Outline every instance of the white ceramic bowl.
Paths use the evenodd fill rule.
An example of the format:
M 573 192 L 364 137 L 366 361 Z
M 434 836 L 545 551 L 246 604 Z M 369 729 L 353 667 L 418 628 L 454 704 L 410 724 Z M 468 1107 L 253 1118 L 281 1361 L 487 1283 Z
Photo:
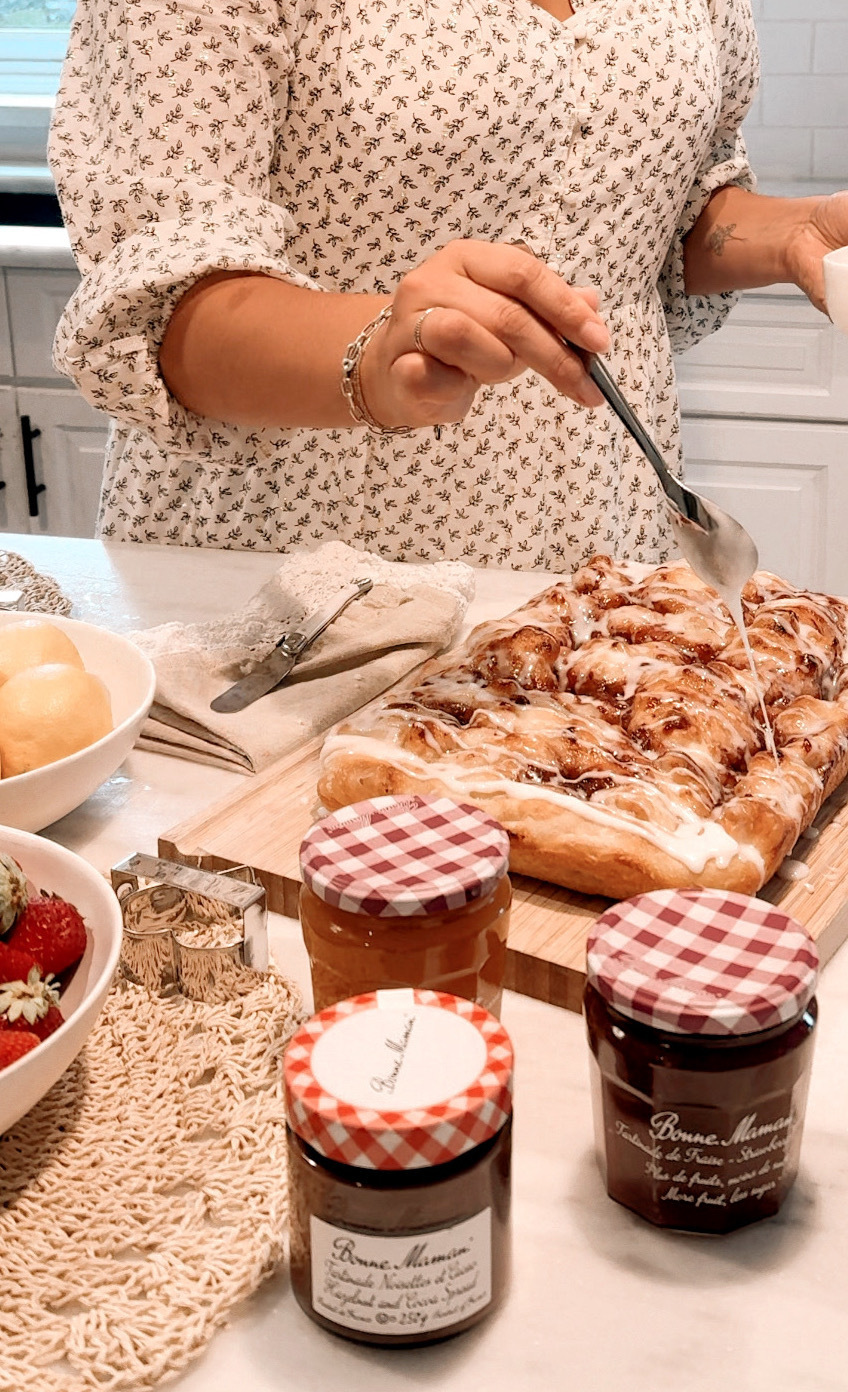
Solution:
M 78 1055 L 103 1006 L 119 958 L 122 934 L 121 907 L 108 881 L 78 855 L 44 838 L 0 825 L 0 849 L 13 856 L 39 890 L 57 893 L 74 904 L 83 916 L 88 932 L 88 944 L 84 955 L 62 997 L 60 1007 L 66 1020 L 55 1032 L 19 1060 L 0 1071 L 0 1134 L 7 1130 L 37 1103 Z
M 49 614 L 0 613 L 0 623 L 3 627 L 26 618 L 43 618 L 66 632 L 76 646 L 87 670 L 102 678 L 110 692 L 114 728 L 109 734 L 82 750 L 43 767 L 5 779 L 0 778 L 0 824 L 38 832 L 78 806 L 119 768 L 135 741 L 154 697 L 155 675 L 152 663 L 130 640 L 93 625 Z

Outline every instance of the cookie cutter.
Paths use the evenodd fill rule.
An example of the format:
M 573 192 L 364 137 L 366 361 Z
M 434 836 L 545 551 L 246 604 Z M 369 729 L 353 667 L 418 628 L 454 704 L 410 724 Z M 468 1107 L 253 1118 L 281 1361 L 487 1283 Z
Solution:
M 247 982 L 246 971 L 264 972 L 269 964 L 266 893 L 247 865 L 217 872 L 136 852 L 111 869 L 111 883 L 120 903 L 124 925 L 119 967 L 124 977 L 158 995 L 182 994 L 199 1002 L 218 1003 L 238 995 Z

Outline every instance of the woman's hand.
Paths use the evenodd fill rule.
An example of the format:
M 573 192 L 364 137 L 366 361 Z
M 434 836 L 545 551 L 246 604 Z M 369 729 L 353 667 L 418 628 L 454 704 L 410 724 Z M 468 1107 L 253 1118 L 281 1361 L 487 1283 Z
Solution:
M 542 262 L 516 245 L 457 240 L 445 246 L 404 277 L 394 294 L 391 320 L 373 337 L 361 359 L 360 386 L 370 414 L 384 426 L 424 426 L 456 421 L 466 415 L 481 385 L 507 381 L 532 368 L 558 390 L 584 406 L 598 406 L 603 400 L 578 355 L 563 345 L 564 337 L 586 352 L 603 352 L 609 347 L 609 334 L 597 311 L 597 296 L 592 289 L 572 287 Z
M 787 253 L 792 280 L 804 291 L 817 308 L 826 314 L 822 261 L 823 256 L 833 250 L 848 245 L 848 191 L 842 191 L 811 203 L 809 214 L 793 237 Z

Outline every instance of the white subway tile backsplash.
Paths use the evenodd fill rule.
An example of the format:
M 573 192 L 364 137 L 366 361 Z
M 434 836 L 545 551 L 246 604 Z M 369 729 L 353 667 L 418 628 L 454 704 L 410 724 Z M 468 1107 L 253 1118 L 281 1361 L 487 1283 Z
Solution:
M 750 107 L 745 121 L 746 127 L 762 124 L 762 110 L 761 112 L 762 101 L 761 90 L 755 97 Z
M 761 21 L 757 27 L 761 53 L 762 69 L 765 74 L 803 74 L 812 72 L 814 27 L 811 23 L 801 22 L 796 23 L 768 21 Z M 838 67 L 818 70 L 830 72 L 843 70 Z M 839 25 L 821 26 L 821 28 L 843 28 Z
M 814 177 L 832 179 L 840 185 L 848 187 L 848 129 L 820 129 L 813 132 L 813 159 L 812 172 Z
M 848 0 L 751 0 L 760 45 L 762 74 L 759 94 L 745 124 L 745 135 L 755 169 L 763 179 L 799 182 L 816 179 L 848 187 Z
M 848 127 L 848 83 L 841 74 L 796 76 L 782 75 L 768 76 L 763 84 L 762 99 L 762 121 L 764 125 L 816 128 Z
M 821 180 L 848 187 L 848 0 L 750 0 L 757 30 L 761 56 L 761 79 L 759 92 L 744 125 L 744 132 L 754 169 L 762 180 L 796 181 Z
M 813 155 L 813 134 L 811 130 L 784 127 L 748 126 L 747 121 L 743 130 L 752 166 L 760 178 L 777 179 L 791 179 L 799 177 L 807 177 L 812 173 Z
M 833 23 L 819 23 L 814 26 L 814 56 L 813 69 L 815 73 L 848 75 L 848 0 L 846 0 L 846 17 L 843 22 Z
M 767 20 L 797 20 L 801 18 L 808 21 L 845 19 L 846 13 L 846 0 L 763 0 L 759 12 L 759 18 Z

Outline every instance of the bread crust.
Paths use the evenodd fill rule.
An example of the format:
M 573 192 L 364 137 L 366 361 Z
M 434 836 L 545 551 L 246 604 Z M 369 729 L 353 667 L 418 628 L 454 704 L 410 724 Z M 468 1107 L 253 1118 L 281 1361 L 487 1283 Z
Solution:
M 625 826 L 605 827 L 601 836 L 596 825 L 567 806 L 553 809 L 545 802 L 517 802 L 506 793 L 473 793 L 466 798 L 504 825 L 510 837 L 510 870 L 592 895 L 621 899 L 659 887 L 690 886 L 695 883 L 753 893 L 763 880 L 756 850 L 752 859 L 737 854 L 725 865 L 708 860 L 699 874 L 680 860 L 661 851 Z M 455 795 L 439 778 L 420 778 L 372 759 L 345 761 L 330 758 L 319 780 L 319 797 L 329 810 L 368 798 L 410 794 Z
M 829 794 L 848 773 L 848 606 L 829 597 L 814 596 L 815 652 L 826 655 L 813 672 L 810 620 L 775 649 L 774 612 L 784 621 L 794 595 L 800 611 L 810 598 L 773 576 L 757 575 L 746 593 L 751 640 L 761 619 L 767 683 L 774 689 L 779 763 L 762 746 L 766 736 L 756 716 L 757 698 L 736 651 L 734 631 L 719 599 L 676 567 L 658 567 L 639 588 L 639 605 L 629 603 L 634 582 L 600 558 L 597 584 L 579 571 L 571 588 L 558 585 L 512 615 L 476 630 L 467 641 L 331 732 L 322 756 L 318 795 L 329 809 L 371 797 L 416 792 L 443 794 L 481 806 L 509 831 L 511 869 L 588 894 L 620 899 L 656 888 L 700 885 L 753 893 L 769 879 Z M 634 612 L 627 663 L 636 651 L 641 675 L 630 692 L 614 690 L 622 671 L 621 633 L 628 629 L 627 606 Z M 690 609 L 700 654 L 681 654 Z M 562 619 L 577 595 L 585 605 L 578 625 Z M 590 639 L 597 670 L 576 656 Z M 789 670 L 788 687 L 779 685 L 777 665 Z M 569 690 L 570 672 L 581 685 L 582 695 Z M 533 778 L 546 781 L 534 797 Z M 534 648 L 532 629 L 545 636 Z M 674 694 L 686 692 L 678 712 Z M 712 805 L 704 789 L 716 788 Z M 618 610 L 613 625 L 603 616 Z

